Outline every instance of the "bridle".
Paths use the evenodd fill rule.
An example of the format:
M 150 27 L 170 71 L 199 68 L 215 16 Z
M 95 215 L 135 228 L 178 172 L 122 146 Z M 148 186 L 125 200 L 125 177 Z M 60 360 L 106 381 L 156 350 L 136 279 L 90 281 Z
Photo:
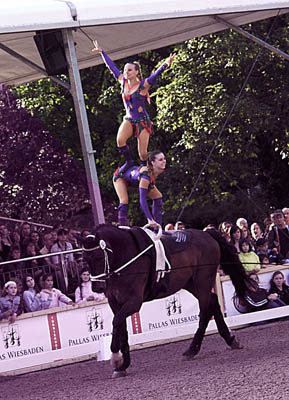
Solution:
M 93 281 L 99 281 L 103 282 L 111 276 L 109 261 L 108 255 L 107 251 L 113 253 L 113 250 L 107 247 L 106 243 L 102 238 L 99 242 L 99 245 L 91 248 L 87 248 L 83 247 L 82 250 L 85 252 L 91 252 L 100 249 L 103 251 L 104 255 L 104 271 L 103 273 L 96 276 L 94 276 L 90 275 L 90 280 Z M 90 237 L 95 239 L 95 235 L 90 234 L 86 238 Z M 100 278 L 106 278 L 104 279 L 98 279 Z
M 151 244 L 145 249 L 130 260 L 116 270 L 111 272 L 110 270 L 109 259 L 107 251 L 113 253 L 113 250 L 107 247 L 106 243 L 102 238 L 99 242 L 99 245 L 88 249 L 83 247 L 82 250 L 85 252 L 91 252 L 100 249 L 103 251 L 104 255 L 104 271 L 103 273 L 96 276 L 94 276 L 90 275 L 91 282 L 92 281 L 99 281 L 104 282 L 109 279 L 112 275 L 117 274 L 140 257 L 155 245 Z M 91 234 L 86 237 L 91 237 L 95 239 L 94 235 Z M 105 279 L 100 279 L 100 278 L 104 278 Z

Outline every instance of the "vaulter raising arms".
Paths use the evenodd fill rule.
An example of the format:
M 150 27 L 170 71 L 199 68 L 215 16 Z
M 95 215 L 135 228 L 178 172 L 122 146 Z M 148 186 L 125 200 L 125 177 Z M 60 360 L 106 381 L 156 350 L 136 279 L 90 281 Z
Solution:
M 162 224 L 162 195 L 155 185 L 156 180 L 159 175 L 164 172 L 166 165 L 166 159 L 163 153 L 159 150 L 148 153 L 147 167 L 130 166 L 125 172 L 120 172 L 120 169 L 116 170 L 113 177 L 114 186 L 119 199 L 118 214 L 118 221 L 121 226 L 129 226 L 128 215 L 128 186 L 139 187 L 139 197 L 140 205 L 151 227 L 155 227 Z M 152 215 L 149 209 L 147 201 L 148 196 L 152 201 Z
M 147 155 L 147 150 L 150 134 L 152 134 L 152 123 L 145 108 L 146 102 L 149 98 L 148 92 L 151 85 L 155 84 L 157 79 L 161 74 L 174 60 L 176 54 L 171 54 L 169 58 L 148 78 L 144 79 L 142 77 L 140 64 L 136 62 L 128 63 L 125 65 L 123 73 L 120 72 L 114 63 L 104 51 L 99 47 L 98 43 L 95 39 L 93 43 L 95 47 L 93 51 L 100 53 L 105 63 L 116 79 L 121 83 L 122 91 L 122 96 L 126 112 L 124 119 L 118 130 L 117 141 L 118 150 L 124 155 L 126 160 L 125 164 L 121 167 L 120 172 L 125 172 L 128 168 L 134 164 L 126 141 L 134 134 L 137 138 L 138 142 L 138 151 L 142 166 L 146 165 Z

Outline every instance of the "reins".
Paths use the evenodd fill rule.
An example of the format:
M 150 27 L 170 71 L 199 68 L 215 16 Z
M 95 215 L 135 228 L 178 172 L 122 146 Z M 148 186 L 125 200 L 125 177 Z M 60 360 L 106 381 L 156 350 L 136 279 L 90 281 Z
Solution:
M 130 260 L 120 267 L 114 271 L 110 272 L 110 268 L 107 250 L 113 253 L 113 250 L 106 247 L 106 243 L 104 240 L 100 240 L 99 245 L 92 248 L 87 249 L 83 247 L 82 250 L 85 252 L 89 252 L 94 251 L 100 249 L 104 252 L 104 273 L 94 276 L 90 275 L 91 282 L 92 281 L 102 281 L 102 283 L 106 279 L 108 279 L 113 275 L 118 273 L 136 260 L 144 254 L 155 245 L 151 244 L 145 249 Z M 93 235 L 89 235 L 89 237 L 96 237 Z M 105 279 L 98 279 L 104 277 Z

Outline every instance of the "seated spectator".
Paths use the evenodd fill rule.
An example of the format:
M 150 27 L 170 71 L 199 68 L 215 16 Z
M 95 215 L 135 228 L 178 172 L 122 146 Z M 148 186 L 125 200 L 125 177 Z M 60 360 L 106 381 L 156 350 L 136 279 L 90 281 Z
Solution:
M 53 287 L 54 286 L 53 277 L 51 274 L 45 274 L 43 277 L 44 284 L 44 288 L 41 290 L 40 295 L 41 308 L 44 309 L 49 309 L 57 307 L 60 307 L 64 304 L 62 303 L 70 305 L 74 304 L 72 300 L 61 292 L 61 291 Z
M 270 263 L 268 256 L 264 254 L 260 254 L 259 256 L 261 267 L 262 268 L 267 268 L 267 267 Z
M 246 219 L 242 217 L 241 217 L 237 219 L 236 224 L 242 231 L 243 226 L 244 227 L 248 228 L 248 223 Z
M 273 222 L 271 218 L 272 217 L 266 217 L 263 222 L 264 222 L 265 229 L 264 232 L 263 237 L 267 239 L 268 237 L 268 235 L 270 231 L 273 224 Z
M 240 246 L 241 232 L 240 228 L 236 225 L 232 225 L 230 228 L 229 232 L 230 236 L 230 242 L 235 248 L 237 253 L 239 254 L 240 252 Z
M 288 227 L 289 225 L 289 208 L 285 207 L 282 209 L 285 219 L 285 222 Z
M 80 274 L 80 284 L 77 288 L 75 292 L 75 303 L 78 304 L 86 301 L 90 301 L 94 300 L 96 301 L 100 301 L 105 299 L 105 297 L 104 293 L 97 293 L 92 291 L 92 283 L 90 279 L 90 271 L 88 267 L 83 267 Z
M 2 261 L 6 261 L 8 257 L 12 243 L 7 227 L 5 225 L 1 225 L 0 228 L 0 257 Z
M 248 227 L 244 226 L 241 229 L 241 238 L 244 239 L 248 239 L 250 244 L 252 248 L 252 250 L 255 250 L 254 242 L 253 241 L 249 230 Z
M 20 249 L 20 240 L 21 240 L 19 231 L 18 230 L 14 230 L 11 235 L 12 243 L 12 245 L 17 245 Z
M 0 234 L 0 262 L 5 261 L 8 259 L 9 254 L 11 246 L 4 243 Z
M 24 278 L 23 283 L 24 290 L 23 294 L 23 298 L 24 310 L 27 312 L 32 312 L 41 310 L 40 294 L 39 290 L 35 284 L 35 280 L 34 279 L 31 275 L 28 275 Z
M 260 259 L 262 255 L 263 260 L 265 255 L 266 258 L 268 258 L 268 263 L 273 264 L 277 264 L 281 261 L 281 257 L 280 256 L 276 251 L 276 249 L 269 249 L 268 246 L 268 240 L 264 238 L 261 238 L 257 240 L 256 245 L 256 252 Z
M 34 257 L 37 255 L 34 243 L 29 239 L 25 242 L 24 240 L 23 244 L 23 248 L 22 257 L 25 258 Z M 32 272 L 37 270 L 40 265 L 41 267 L 42 260 L 40 259 L 32 259 L 30 260 L 24 261 L 24 266 L 25 270 L 29 270 L 31 274 Z
M 269 249 L 271 249 L 275 252 L 280 253 L 282 263 L 286 263 L 289 262 L 289 229 L 286 224 L 284 215 L 282 210 L 275 210 L 273 214 L 273 219 L 274 225 L 268 235 L 268 241 Z
M 24 241 L 27 241 L 30 237 L 31 231 L 31 227 L 29 223 L 27 222 L 23 222 L 20 227 L 19 234 L 20 232 L 20 243 L 21 249 L 22 251 L 22 246 Z
M 183 222 L 181 221 L 177 221 L 174 228 L 176 229 L 174 230 L 184 230 L 185 228 L 185 226 Z
M 285 281 L 284 274 L 280 271 L 275 271 L 272 276 L 271 280 L 270 281 L 270 286 L 269 293 L 276 293 L 278 296 L 279 300 L 283 302 L 285 306 L 286 305 L 289 305 L 289 287 L 286 283 Z
M 248 272 L 255 272 L 255 273 L 259 271 L 261 267 L 260 265 L 260 261 L 258 255 L 253 251 L 250 243 L 248 239 L 241 239 L 240 242 L 240 249 L 241 251 L 238 256 L 244 267 L 247 273 Z
M 251 235 L 252 241 L 254 244 L 255 245 L 257 240 L 263 237 L 263 233 L 260 226 L 257 222 L 253 222 L 255 223 L 251 224 L 250 231 L 251 229 Z
M 11 263 L 7 264 L 3 266 L 3 273 L 8 273 L 10 277 L 15 277 L 17 271 L 20 271 L 24 269 L 24 264 L 22 261 L 18 262 L 14 262 L 12 261 L 19 260 L 21 257 L 21 251 L 19 246 L 15 245 L 12 245 L 10 251 L 7 261 L 11 261 Z
M 80 237 L 83 238 L 87 237 L 90 233 L 90 230 L 86 228 L 82 230 L 80 234 Z
M 238 311 L 243 313 L 250 312 L 259 311 L 267 309 L 279 307 L 283 305 L 279 300 L 277 293 L 270 293 L 265 289 L 259 287 L 259 278 L 257 274 L 252 271 L 249 276 L 255 284 L 250 287 L 248 294 L 246 297 L 246 301 L 241 301 L 235 296 L 234 301 L 235 306 Z
M 51 253 L 51 249 L 53 244 L 53 241 L 52 234 L 48 232 L 43 234 L 43 246 L 40 250 L 39 252 L 41 255 L 45 255 Z M 42 259 L 42 261 L 43 265 L 47 265 L 52 266 L 53 262 L 52 261 L 52 257 L 46 257 Z
M 30 242 L 34 243 L 36 255 L 38 255 L 40 254 L 40 250 L 42 247 L 42 242 L 39 233 L 36 231 L 32 231 L 30 235 Z
M 170 223 L 168 223 L 167 225 L 166 223 L 165 230 L 166 231 L 174 230 L 174 225 Z
M 54 265 L 55 274 L 58 288 L 63 292 L 67 292 L 69 284 L 69 276 L 75 276 L 71 273 L 74 263 L 74 258 L 73 253 L 68 253 L 58 256 L 52 256 L 52 261 Z M 73 249 L 71 243 L 67 239 L 67 235 L 68 233 L 66 229 L 60 228 L 57 233 L 57 241 L 53 244 L 51 248 L 51 252 L 54 253 L 71 250 Z
M 16 320 L 16 316 L 20 315 L 22 312 L 21 305 L 20 296 L 17 295 L 17 287 L 16 282 L 12 281 L 9 281 L 5 283 L 4 288 L 4 297 L 0 297 L 0 320 L 4 319 L 8 319 L 9 323 L 14 323 Z
M 231 238 L 230 237 L 229 231 L 231 226 L 232 226 L 232 223 L 225 221 L 224 221 L 219 224 L 218 229 L 221 234 L 226 240 L 228 242 L 230 242 Z

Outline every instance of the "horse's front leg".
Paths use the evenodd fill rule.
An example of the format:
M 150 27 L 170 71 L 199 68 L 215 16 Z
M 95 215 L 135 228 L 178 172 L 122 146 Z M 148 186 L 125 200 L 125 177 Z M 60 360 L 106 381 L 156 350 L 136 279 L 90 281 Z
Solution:
M 115 314 L 113 321 L 113 328 L 111 346 L 112 357 L 111 358 L 111 363 L 114 369 L 113 377 L 124 376 L 126 370 L 130 364 L 130 354 L 128 340 L 128 335 L 126 323 L 126 318 L 136 312 L 140 309 L 142 303 L 137 301 L 130 301 L 132 302 L 125 303 Z

